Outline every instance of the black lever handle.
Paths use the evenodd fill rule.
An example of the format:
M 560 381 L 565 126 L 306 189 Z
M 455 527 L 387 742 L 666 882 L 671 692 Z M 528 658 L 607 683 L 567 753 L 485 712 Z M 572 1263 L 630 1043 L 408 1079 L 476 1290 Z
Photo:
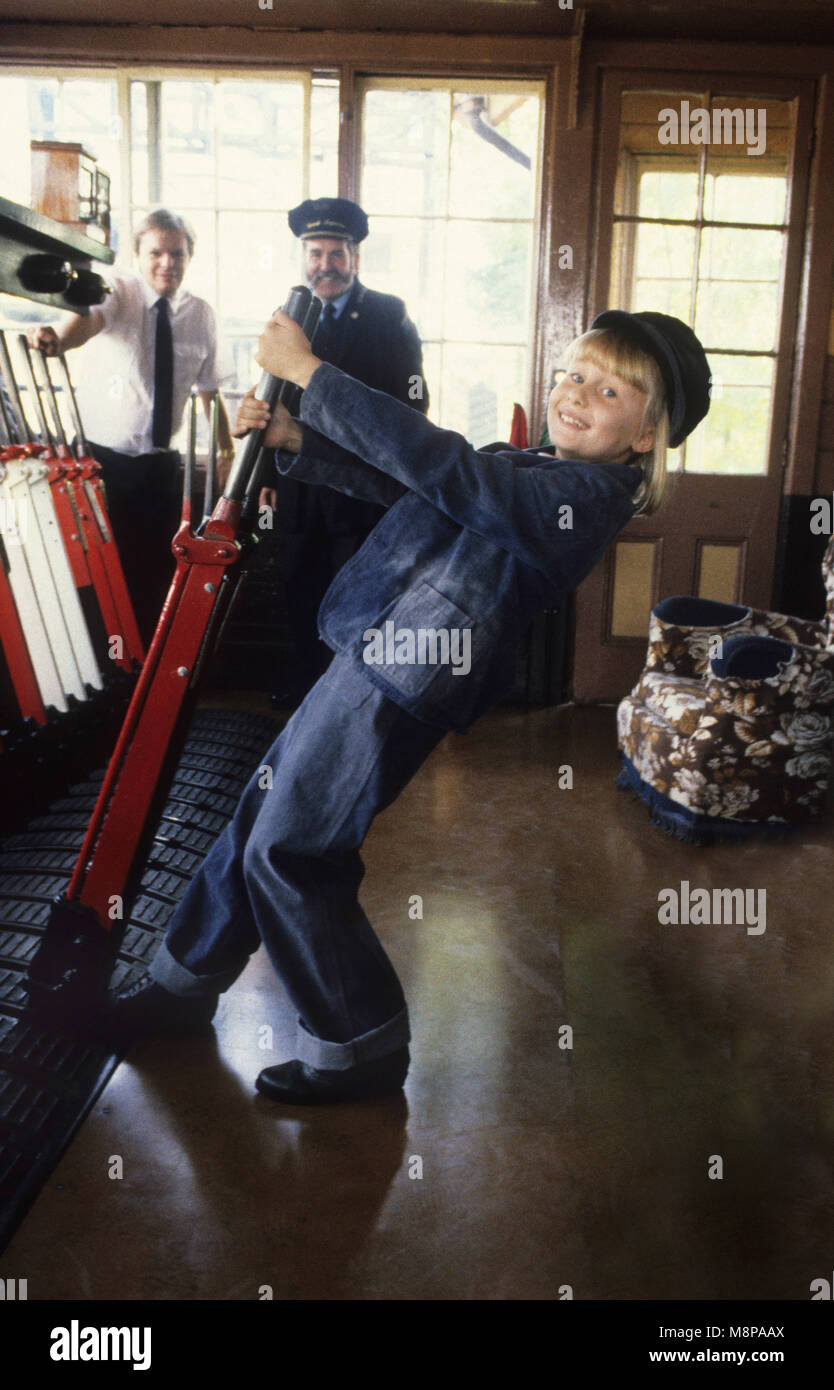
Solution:
M 257 430 L 247 436 L 244 451 L 232 467 L 224 492 L 224 498 L 231 501 L 241 501 L 255 483 L 265 430 Z M 296 286 L 291 291 L 282 310 L 301 326 L 309 338 L 314 330 L 321 308 L 321 302 L 313 296 L 307 286 Z M 265 401 L 272 411 L 296 390 L 294 384 L 275 377 L 264 371 L 255 392 L 257 399 Z

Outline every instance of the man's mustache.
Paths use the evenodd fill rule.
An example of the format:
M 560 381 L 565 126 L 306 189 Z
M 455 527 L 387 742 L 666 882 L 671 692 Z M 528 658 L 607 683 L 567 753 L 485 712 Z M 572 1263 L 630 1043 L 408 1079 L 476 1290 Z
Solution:
M 309 282 L 313 286 L 317 285 L 323 278 L 333 279 L 346 284 L 350 282 L 350 274 L 339 272 L 336 270 L 323 270 L 315 273 Z

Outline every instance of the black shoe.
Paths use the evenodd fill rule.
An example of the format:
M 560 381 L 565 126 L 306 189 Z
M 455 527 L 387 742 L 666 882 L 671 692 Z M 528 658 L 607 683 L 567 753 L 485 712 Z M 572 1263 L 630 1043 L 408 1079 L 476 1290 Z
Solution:
M 185 1037 L 207 1034 L 219 1000 L 218 992 L 196 997 L 178 996 L 164 989 L 147 974 L 143 974 L 135 983 L 116 995 L 110 995 L 99 1017 L 97 1031 L 102 1040 L 124 1045 L 143 1037 Z
M 270 1099 L 289 1104 L 302 1105 L 326 1105 L 394 1095 L 401 1090 L 407 1074 L 410 1058 L 408 1047 L 404 1047 L 398 1051 L 343 1071 L 317 1070 L 297 1060 L 262 1070 L 256 1081 L 256 1089 Z

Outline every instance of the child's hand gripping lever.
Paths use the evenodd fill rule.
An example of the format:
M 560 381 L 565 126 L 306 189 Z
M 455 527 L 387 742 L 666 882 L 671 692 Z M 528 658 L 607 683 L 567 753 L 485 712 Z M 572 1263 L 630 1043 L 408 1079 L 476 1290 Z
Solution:
M 226 504 L 239 509 L 245 498 L 256 502 L 260 488 L 261 458 L 266 427 L 253 431 L 248 435 L 244 449 L 233 465 L 217 510 L 223 507 L 226 520 Z M 309 340 L 314 332 L 321 309 L 321 302 L 303 285 L 292 289 L 282 311 L 299 324 Z M 267 404 L 271 413 L 278 404 L 288 405 L 297 389 L 292 382 L 278 378 L 264 370 L 255 393 L 256 399 Z

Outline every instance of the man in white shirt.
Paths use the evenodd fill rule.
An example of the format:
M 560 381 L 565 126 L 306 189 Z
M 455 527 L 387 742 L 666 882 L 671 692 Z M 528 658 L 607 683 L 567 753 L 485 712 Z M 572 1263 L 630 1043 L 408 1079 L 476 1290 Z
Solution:
M 212 392 L 231 376 L 219 359 L 215 314 L 207 302 L 180 288 L 194 251 L 194 233 L 187 221 L 163 208 L 150 213 L 135 231 L 134 246 L 138 275 L 114 275 L 105 304 L 92 308 L 87 316 L 71 315 L 59 327 L 43 326 L 29 330 L 29 342 L 50 354 L 88 344 L 78 394 L 81 416 L 92 453 L 101 465 L 112 526 L 140 629 L 146 641 L 152 634 L 173 570 L 170 543 L 178 522 L 179 456 L 169 442 L 180 427 L 191 388 L 196 385 L 207 412 Z M 221 402 L 218 432 L 221 458 L 227 462 L 234 456 L 228 420 Z

